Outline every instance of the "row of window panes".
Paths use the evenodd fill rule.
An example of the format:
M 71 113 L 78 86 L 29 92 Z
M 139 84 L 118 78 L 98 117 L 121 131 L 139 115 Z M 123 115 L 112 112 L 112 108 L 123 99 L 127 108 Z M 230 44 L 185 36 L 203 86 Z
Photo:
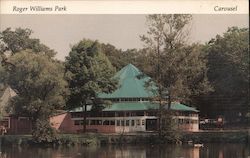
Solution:
M 145 120 L 141 120 L 137 119 L 138 120 L 116 120 L 116 126 L 140 126 L 143 125 L 141 126 L 145 125 Z
M 141 120 L 137 119 L 139 120 L 116 120 L 116 125 L 119 126 L 136 126 L 145 125 L 145 120 Z M 86 125 L 115 125 L 115 121 L 113 120 L 103 120 L 105 121 L 99 120 L 86 120 Z M 81 120 L 75 120 L 74 123 L 74 125 L 83 125 L 83 122 L 85 121 Z
M 103 120 L 105 121 L 99 120 L 86 120 L 86 125 L 115 125 L 115 121 L 113 120 Z M 83 122 L 85 121 L 81 120 L 75 120 L 74 123 L 74 125 L 83 125 Z
M 115 98 L 111 99 L 108 99 L 114 102 L 119 102 L 119 101 L 123 102 L 127 102 L 140 101 L 149 101 L 149 98 Z
M 124 117 L 133 116 L 143 116 L 146 114 L 143 111 L 141 112 L 115 112 L 117 113 L 111 112 L 106 112 L 95 114 L 87 114 L 87 117 L 96 117 L 100 116 L 105 117 L 122 117 L 126 116 Z M 83 118 L 84 114 L 82 113 L 71 113 L 71 117 L 74 118 Z

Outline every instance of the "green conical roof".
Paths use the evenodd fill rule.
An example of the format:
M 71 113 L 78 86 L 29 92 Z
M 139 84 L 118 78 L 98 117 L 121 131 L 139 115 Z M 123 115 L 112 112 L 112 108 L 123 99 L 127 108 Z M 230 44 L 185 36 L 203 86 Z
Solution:
M 143 76 L 142 78 L 143 73 L 137 68 L 133 65 L 132 64 L 128 64 L 128 65 L 121 69 L 114 77 L 118 79 L 119 81 L 119 85 L 117 90 L 112 93 L 108 94 L 105 93 L 99 94 L 100 99 L 101 98 L 146 98 L 155 96 L 152 90 L 149 89 L 155 89 L 155 87 L 150 87 L 147 88 L 145 85 L 151 78 L 147 76 Z

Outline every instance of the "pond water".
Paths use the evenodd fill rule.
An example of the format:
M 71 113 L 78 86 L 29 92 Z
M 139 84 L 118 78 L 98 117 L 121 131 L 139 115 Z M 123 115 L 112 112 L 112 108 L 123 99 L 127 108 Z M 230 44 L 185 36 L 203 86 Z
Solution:
M 0 158 L 250 158 L 250 147 L 246 145 L 242 144 L 204 144 L 204 147 L 196 147 L 185 145 L 180 146 L 172 145 L 132 145 L 114 146 L 114 145 L 94 147 L 68 147 L 52 148 L 30 147 L 7 147 L 1 146 L 0 151 Z

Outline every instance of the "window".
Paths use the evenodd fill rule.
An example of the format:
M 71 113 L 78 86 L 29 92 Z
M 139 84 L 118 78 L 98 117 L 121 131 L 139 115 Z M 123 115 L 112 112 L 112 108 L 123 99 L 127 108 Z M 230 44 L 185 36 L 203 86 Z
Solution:
M 80 121 L 79 120 L 75 120 L 77 121 L 74 121 L 74 125 L 80 125 Z
M 149 99 L 147 98 L 142 98 L 142 101 L 149 101 Z
M 185 119 L 179 119 L 178 122 L 179 120 L 179 124 L 183 124 L 184 120 Z
M 114 120 L 110 120 L 110 125 L 115 125 L 115 121 Z
M 86 125 L 89 125 L 89 120 L 86 120 Z
M 124 120 L 121 121 L 121 126 L 124 126 Z
M 90 125 L 96 125 L 96 124 L 95 120 L 90 120 Z
M 29 118 L 27 117 L 18 117 L 18 120 L 21 121 L 29 120 Z
M 116 125 L 119 126 L 120 126 L 120 120 L 116 120 Z
M 114 98 L 110 100 L 114 102 L 119 102 L 119 99 L 118 98 Z
M 136 116 L 136 113 L 135 112 L 131 112 L 131 116 Z
M 109 125 L 110 124 L 109 120 L 104 120 L 103 123 L 103 125 Z
M 140 120 L 136 120 L 137 127 L 138 126 L 140 126 Z
M 126 126 L 130 126 L 129 125 L 130 120 L 126 120 Z
M 74 123 L 74 125 L 83 125 L 83 120 L 75 120 Z
M 142 120 L 142 125 L 145 125 L 145 120 Z
M 74 118 L 83 118 L 83 116 L 84 116 L 82 112 L 73 112 L 75 113 L 71 113 L 71 117 Z
M 117 112 L 117 117 L 123 117 L 124 115 L 124 113 L 122 112 Z
M 198 120 L 191 120 L 191 123 L 194 124 L 198 124 Z
M 97 125 L 102 125 L 102 120 L 95 120 L 97 121 Z
M 134 126 L 135 125 L 135 121 L 133 120 L 131 120 L 131 126 Z
M 0 124 L 6 128 L 10 128 L 10 122 L 9 118 L 3 118 L 0 122 Z
M 136 116 L 144 116 L 144 112 L 136 112 Z

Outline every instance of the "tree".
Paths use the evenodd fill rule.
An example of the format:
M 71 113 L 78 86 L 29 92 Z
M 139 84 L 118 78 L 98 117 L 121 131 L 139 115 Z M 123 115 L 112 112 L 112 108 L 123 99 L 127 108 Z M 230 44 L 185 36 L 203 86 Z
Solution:
M 0 119 L 1 121 L 4 111 L 4 107 L 6 106 L 2 105 L 2 97 L 6 88 L 5 83 L 4 85 L 5 70 L 3 66 L 1 64 L 1 55 L 0 58 Z
M 14 30 L 16 31 L 12 31 L 11 28 L 8 28 L 1 32 L 0 33 L 0 53 L 2 54 L 8 51 L 12 54 L 18 53 L 19 52 L 23 50 L 30 49 L 34 52 L 32 53 L 41 53 L 50 57 L 54 57 L 56 53 L 56 52 L 45 45 L 41 43 L 39 39 L 31 38 L 32 30 L 31 30 L 27 28 L 23 29 L 24 28 L 18 28 Z
M 240 112 L 243 117 L 249 109 L 249 56 L 249 28 L 244 28 L 230 27 L 222 36 L 218 35 L 213 39 L 208 42 L 205 47 L 206 57 L 208 61 L 208 78 L 211 83 L 214 87 L 214 92 L 204 96 L 201 101 L 204 103 L 203 112 L 211 117 L 216 117 L 210 114 L 212 110 L 214 115 L 226 115 L 227 121 L 235 121 Z
M 137 60 L 139 55 L 140 55 L 139 51 L 136 49 L 128 49 L 124 51 L 123 50 L 119 50 L 114 46 L 110 44 L 101 44 L 101 48 L 103 52 L 108 58 L 114 67 L 118 70 L 122 69 L 125 66 L 131 63 L 131 64 L 138 65 L 138 63 L 143 62 Z
M 206 72 L 207 70 L 205 61 L 204 56 L 200 51 L 201 47 L 197 44 L 188 45 L 186 40 L 188 36 L 188 25 L 192 19 L 192 15 L 185 15 L 151 15 L 147 16 L 148 31 L 146 35 L 141 36 L 141 40 L 145 43 L 145 47 L 147 50 L 146 54 L 148 57 L 147 64 L 150 65 L 150 69 L 143 70 L 145 72 L 153 77 L 158 87 L 158 93 L 159 95 L 157 99 L 160 105 L 159 114 L 160 128 L 159 126 L 160 136 L 162 131 L 163 125 L 162 127 L 163 104 L 168 103 L 168 109 L 170 109 L 171 103 L 173 101 L 187 102 L 192 95 L 198 95 L 201 93 L 205 93 L 211 89 L 206 78 Z M 166 97 L 168 98 L 166 101 Z
M 115 70 L 111 64 L 108 59 L 102 52 L 101 46 L 97 41 L 93 41 L 84 39 L 72 47 L 68 57 L 66 59 L 65 65 L 67 78 L 69 85 L 70 94 L 69 98 L 67 102 L 68 108 L 83 107 L 85 113 L 84 116 L 84 133 L 86 130 L 86 118 L 87 106 L 88 102 L 97 98 L 98 93 L 103 93 L 101 92 L 109 93 L 116 89 L 117 81 L 116 79 L 112 78 L 114 76 Z
M 13 31 L 12 32 L 11 28 L 8 28 L 1 32 L 0 33 L 0 51 L 1 61 L 1 65 L 5 67 L 10 65 L 12 64 L 8 62 L 8 56 L 10 56 L 22 51 L 28 49 L 32 50 L 33 53 L 36 53 L 43 54 L 49 57 L 49 58 L 53 58 L 55 56 L 56 52 L 45 45 L 41 43 L 39 39 L 31 38 L 32 30 L 31 30 L 27 28 L 23 29 L 24 28 L 18 28 Z
M 18 115 L 26 116 L 30 117 L 33 123 L 33 135 L 35 139 L 40 142 L 46 141 L 51 142 L 53 137 L 52 132 L 48 133 L 47 130 L 50 130 L 49 118 L 55 111 L 57 109 L 61 108 L 65 105 L 64 100 L 64 96 L 66 92 L 66 88 L 67 84 L 64 78 L 64 69 L 63 65 L 59 62 L 50 58 L 46 55 L 35 53 L 30 50 L 26 50 L 17 53 L 13 55 L 8 58 L 8 62 L 13 64 L 7 70 L 8 73 L 6 79 L 7 84 L 15 91 L 17 95 L 12 100 L 12 112 Z M 42 137 L 46 134 L 48 139 L 44 140 Z
M 116 47 L 110 44 L 101 44 L 101 48 L 103 52 L 108 58 L 109 60 L 112 64 L 117 70 L 121 69 L 126 63 L 125 63 L 123 58 L 122 57 L 122 50 L 117 49 Z
M 33 136 L 37 142 L 49 142 L 53 141 L 55 132 L 51 127 L 49 121 L 49 117 L 54 113 L 56 109 L 62 108 L 64 105 L 64 99 L 67 92 L 66 88 L 67 84 L 64 78 L 64 67 L 62 63 L 53 59 L 56 53 L 55 51 L 41 43 L 39 39 L 31 38 L 32 30 L 19 28 L 12 31 L 10 27 L 4 30 L 5 31 L 0 32 L 0 57 L 1 61 L 0 66 L 0 83 L 3 87 L 10 86 L 18 95 L 11 100 L 11 107 L 9 107 L 9 112 L 20 116 L 27 116 L 31 118 L 33 127 Z
M 5 89 L 4 80 L 5 74 L 5 70 L 1 63 L 2 63 L 2 59 L 0 55 L 0 99 Z

